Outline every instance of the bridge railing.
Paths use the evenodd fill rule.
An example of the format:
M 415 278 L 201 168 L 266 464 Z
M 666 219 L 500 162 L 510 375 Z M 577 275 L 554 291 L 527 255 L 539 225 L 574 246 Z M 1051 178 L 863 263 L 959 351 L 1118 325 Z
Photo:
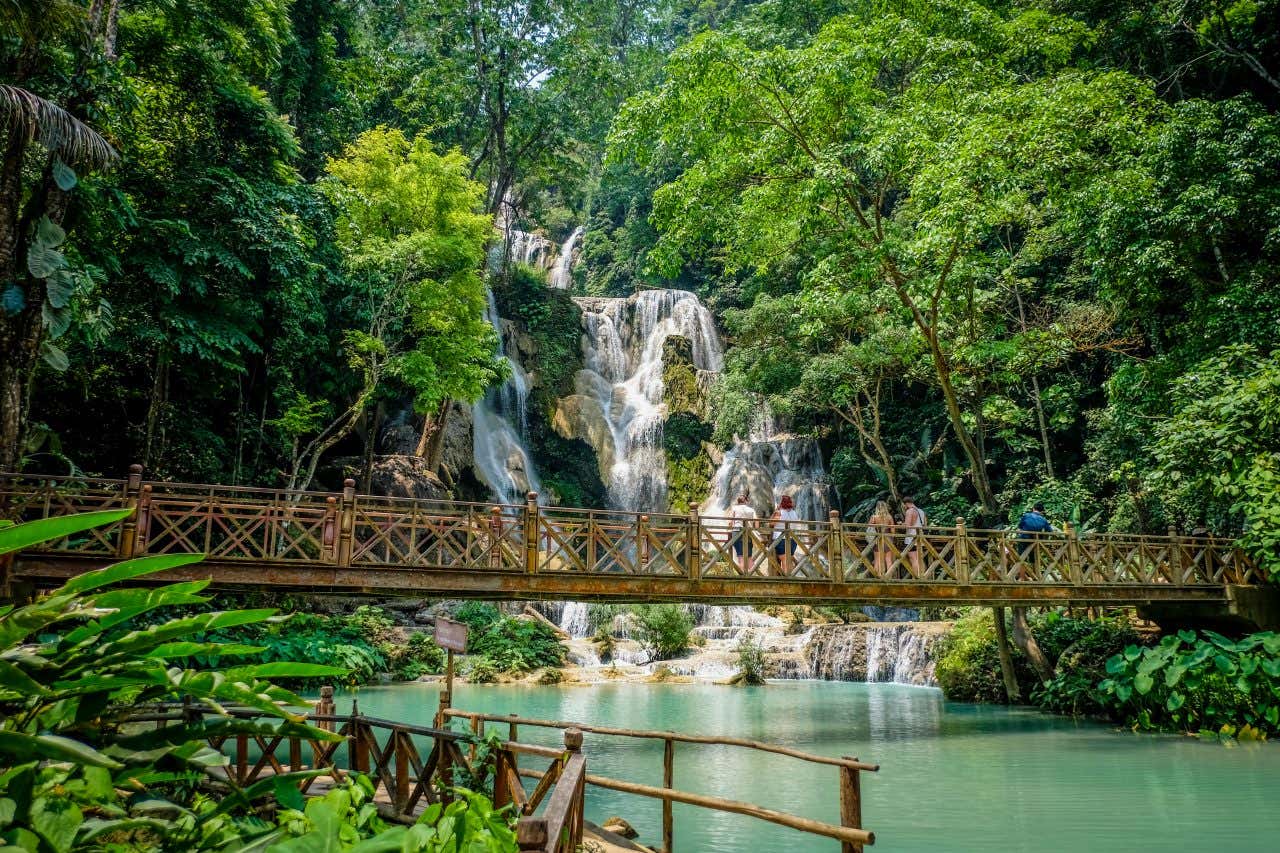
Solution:
M 371 570 L 408 571 L 419 568 L 544 575 L 626 576 L 688 580 L 791 581 L 834 584 L 899 584 L 1216 587 L 1262 582 L 1255 565 L 1233 540 L 1223 538 L 1064 532 L 1042 533 L 972 529 L 960 518 L 951 526 L 875 526 L 844 521 L 834 511 L 823 521 L 784 522 L 539 506 L 534 494 L 522 506 L 357 495 L 350 479 L 339 494 L 143 481 L 138 465 L 125 480 L 0 474 L 0 515 L 19 520 L 118 507 L 136 508 L 132 518 L 45 546 L 43 551 L 92 557 L 168 553 L 205 553 L 212 561 L 355 567 Z

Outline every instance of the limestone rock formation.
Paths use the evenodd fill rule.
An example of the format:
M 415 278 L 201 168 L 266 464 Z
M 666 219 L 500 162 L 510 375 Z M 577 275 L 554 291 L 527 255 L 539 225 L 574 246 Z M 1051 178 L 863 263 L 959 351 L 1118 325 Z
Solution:
M 442 501 L 449 501 L 451 497 L 449 490 L 439 478 L 426 470 L 425 459 L 412 455 L 390 455 L 376 458 L 372 468 L 371 489 L 374 494 L 387 496 Z
M 594 450 L 601 479 L 607 482 L 613 467 L 616 453 L 612 432 L 605 414 L 598 399 L 582 394 L 573 394 L 558 400 L 551 425 L 558 435 L 568 439 L 582 439 Z

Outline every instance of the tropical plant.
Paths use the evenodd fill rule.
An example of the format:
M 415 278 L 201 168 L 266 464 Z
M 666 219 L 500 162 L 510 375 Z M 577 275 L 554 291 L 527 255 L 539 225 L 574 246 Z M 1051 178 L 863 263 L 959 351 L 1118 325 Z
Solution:
M 1215 737 L 1220 733 L 1255 732 L 1274 735 L 1280 731 L 1280 635 L 1270 632 L 1252 634 L 1236 641 L 1210 631 L 1196 632 L 1186 630 L 1164 637 L 1157 646 L 1144 649 L 1132 644 L 1106 662 L 1107 677 L 1097 686 L 1100 699 L 1111 714 L 1137 729 L 1191 731 Z
M 468 653 L 485 656 L 501 671 L 523 673 L 542 667 L 557 667 L 563 664 L 565 657 L 565 650 L 555 632 L 546 624 L 540 621 L 504 616 L 468 638 Z
M 748 632 L 740 639 L 736 649 L 738 671 L 731 681 L 735 684 L 746 685 L 760 685 L 765 684 L 766 661 L 763 648 L 756 640 L 752 633 Z
M 266 679 L 341 676 L 342 669 L 307 663 L 279 662 L 225 666 L 224 661 L 258 653 L 260 648 L 200 639 L 201 634 L 272 618 L 274 610 L 213 611 L 139 625 L 138 619 L 161 609 L 203 604 L 206 581 L 181 582 L 150 589 L 121 588 L 119 584 L 199 561 L 199 555 L 167 555 L 134 559 L 79 575 L 28 605 L 0 607 L 0 836 L 7 844 L 36 852 L 93 848 L 115 834 L 139 832 L 161 838 L 170 849 L 206 849 L 207 844 L 221 847 L 226 816 L 236 809 L 248 813 L 253 799 L 295 782 L 298 774 L 282 774 L 275 781 L 240 790 L 235 786 L 215 805 L 193 810 L 184 803 L 192 786 L 228 759 L 207 745 L 208 739 L 241 735 L 332 740 L 334 736 L 303 724 L 304 700 Z M 0 556 L 121 520 L 129 511 L 109 511 L 46 519 L 0 529 Z M 217 715 L 141 733 L 126 724 L 141 706 L 180 699 Z M 251 708 L 267 719 L 246 720 L 224 715 L 228 703 Z M 223 667 L 193 668 L 185 664 L 199 655 Z
M 635 638 L 651 661 L 668 659 L 683 653 L 687 647 L 689 634 L 694 625 L 694 619 L 683 606 L 673 604 L 642 605 L 636 609 Z

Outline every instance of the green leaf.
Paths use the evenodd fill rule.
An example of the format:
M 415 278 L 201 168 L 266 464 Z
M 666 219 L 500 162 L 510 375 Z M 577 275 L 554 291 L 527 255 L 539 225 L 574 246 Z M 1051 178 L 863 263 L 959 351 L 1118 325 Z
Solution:
M 1115 655 L 1108 659 L 1106 666 L 1106 673 L 1113 675 L 1117 675 L 1126 671 L 1128 667 L 1125 658 L 1119 655 Z
M 1232 674 L 1235 670 L 1235 665 L 1229 658 L 1222 654 L 1214 655 L 1213 661 L 1216 668 L 1223 674 Z
M 80 594 L 123 581 L 145 576 L 181 566 L 197 563 L 204 559 L 202 554 L 174 554 L 139 557 L 80 575 L 68 581 L 54 594 Z
M 63 309 L 68 305 L 75 291 L 76 280 L 67 270 L 59 270 L 47 278 L 45 285 L 46 289 L 46 297 L 51 306 L 57 309 Z
M 1177 637 L 1185 643 L 1190 644 L 1194 644 L 1196 640 L 1196 634 L 1192 631 L 1185 629 L 1177 631 Z
M 1154 684 L 1154 680 L 1151 675 L 1144 673 L 1138 673 L 1134 679 L 1134 687 L 1140 695 L 1144 695 L 1150 692 Z
M 6 763 L 15 759 L 20 761 L 36 758 L 71 762 L 103 767 L 118 768 L 123 765 L 81 742 L 55 735 L 32 735 L 20 732 L 0 730 L 0 754 L 6 755 Z
M 72 316 L 70 309 L 53 307 L 49 301 L 45 300 L 41 305 L 41 321 L 48 334 L 50 340 L 61 338 L 71 326 Z
M 27 261 L 28 272 L 35 278 L 43 280 L 66 267 L 67 263 L 64 255 L 55 248 L 44 246 L 38 243 L 32 243 L 28 250 Z
M 64 372 L 69 368 L 69 359 L 64 351 L 49 340 L 46 340 L 41 343 L 40 352 L 41 358 L 50 368 L 59 373 Z
M 273 781 L 273 790 L 276 801 L 282 807 L 301 811 L 305 807 L 305 797 L 294 782 L 276 776 Z
M 79 808 L 67 799 L 48 797 L 42 797 L 35 800 L 30 811 L 30 825 L 55 851 L 72 851 L 78 829 L 83 822 L 83 815 Z
M 1181 708 L 1185 703 L 1185 695 L 1175 692 L 1170 694 L 1166 702 L 1166 709 L 1170 712 L 1175 712 Z
M 51 170 L 52 176 L 58 188 L 64 192 L 69 192 L 77 185 L 77 177 L 73 169 L 59 158 L 55 158 Z
M 21 312 L 26 304 L 25 293 L 22 287 L 17 284 L 10 284 L 0 295 L 0 308 L 5 314 L 12 316 Z
M 49 691 L 20 668 L 9 661 L 0 660 L 0 687 L 14 692 L 22 697 L 48 695 Z
M 34 545 L 55 541 L 79 532 L 112 524 L 129 516 L 133 510 L 124 509 L 91 512 L 41 519 L 0 529 L 0 554 L 6 554 L 30 548 Z
M 1142 652 L 1141 648 L 1135 645 L 1128 645 L 1123 652 L 1123 656 L 1125 660 L 1131 662 L 1136 660 L 1141 656 Z
M 65 231 L 57 224 L 53 222 L 46 216 L 42 216 L 38 222 L 34 236 L 34 243 L 49 248 L 57 248 L 65 242 L 66 236 Z

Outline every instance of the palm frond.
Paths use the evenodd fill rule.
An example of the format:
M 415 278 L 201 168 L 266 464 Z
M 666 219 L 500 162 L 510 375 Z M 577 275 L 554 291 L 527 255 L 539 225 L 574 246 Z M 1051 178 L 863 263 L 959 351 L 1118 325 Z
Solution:
M 99 133 L 54 103 L 23 88 L 0 83 L 0 129 L 5 133 L 17 133 L 29 140 L 37 140 L 65 162 L 98 169 L 110 167 L 118 158 L 117 152 Z

